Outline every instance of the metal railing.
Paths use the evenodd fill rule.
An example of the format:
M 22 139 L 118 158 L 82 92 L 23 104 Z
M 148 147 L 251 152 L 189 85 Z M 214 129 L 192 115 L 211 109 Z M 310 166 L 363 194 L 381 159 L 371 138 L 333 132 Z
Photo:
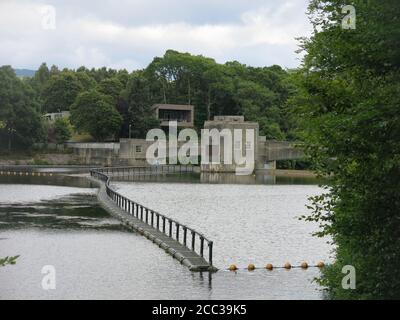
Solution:
M 122 171 L 126 173 L 130 170 L 145 173 L 185 173 L 194 172 L 193 166 L 155 166 L 151 167 L 119 167 L 94 169 L 90 170 L 91 176 L 104 182 L 106 186 L 106 192 L 109 198 L 120 208 L 132 216 L 170 237 L 207 260 L 212 267 L 213 261 L 213 242 L 208 239 L 201 233 L 177 221 L 157 212 L 121 195 L 110 187 L 111 175 L 117 174 Z M 208 249 L 208 258 L 205 254 L 205 245 Z
M 106 167 L 98 169 L 94 169 L 105 174 L 111 178 L 128 178 L 143 175 L 173 174 L 194 173 L 199 168 L 191 165 L 159 165 L 155 166 L 150 166 L 118 167 Z

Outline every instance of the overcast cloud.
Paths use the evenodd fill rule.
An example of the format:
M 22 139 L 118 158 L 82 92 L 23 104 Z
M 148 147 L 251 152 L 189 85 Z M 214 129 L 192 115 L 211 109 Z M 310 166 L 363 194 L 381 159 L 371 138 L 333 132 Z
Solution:
M 234 60 L 253 66 L 265 66 L 276 64 L 289 68 L 299 66 L 299 57 L 295 52 L 297 45 L 296 37 L 309 35 L 311 27 L 305 14 L 308 0 L 285 0 L 281 1 L 263 0 L 96 0 L 71 0 L 67 1 L 55 0 L 42 1 L 28 0 L 0 0 L 0 65 L 9 64 L 16 68 L 25 68 L 36 69 L 42 61 L 62 67 L 76 68 L 82 65 L 89 67 L 99 67 L 104 66 L 131 70 L 144 67 L 156 56 L 160 56 L 168 49 L 205 55 L 214 58 L 221 63 Z M 52 29 L 51 11 L 46 6 L 53 6 L 56 12 L 55 29 Z

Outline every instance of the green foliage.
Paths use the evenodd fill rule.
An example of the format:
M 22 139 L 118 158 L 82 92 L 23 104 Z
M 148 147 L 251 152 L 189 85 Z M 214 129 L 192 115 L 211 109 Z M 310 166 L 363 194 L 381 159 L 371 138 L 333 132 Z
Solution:
M 357 10 L 357 30 L 342 30 L 339 24 L 342 18 L 341 9 L 345 1 L 313 0 L 310 6 L 310 14 L 316 31 L 310 39 L 302 39 L 302 47 L 305 51 L 304 68 L 295 77 L 301 86 L 292 102 L 296 107 L 299 123 L 302 127 L 302 134 L 307 143 L 307 151 L 316 163 L 320 174 L 331 175 L 333 184 L 324 195 L 313 198 L 313 213 L 307 220 L 318 221 L 322 228 L 319 235 L 330 235 L 336 245 L 336 262 L 324 271 L 321 283 L 327 287 L 332 298 L 374 299 L 400 298 L 400 246 L 399 238 L 400 222 L 399 216 L 400 208 L 400 87 L 400 2 L 393 0 L 352 1 Z M 344 290 L 341 286 L 343 265 L 352 265 L 356 268 L 357 290 Z
M 39 107 L 34 90 L 26 83 L 17 78 L 13 70 L 10 66 L 0 67 L 0 142 L 2 148 L 6 148 L 10 151 L 16 148 L 29 148 L 35 143 L 44 139 L 44 132 L 40 116 L 37 110 Z
M 159 121 L 155 118 L 151 109 L 153 102 L 151 98 L 149 81 L 140 73 L 136 72 L 129 80 L 125 89 L 121 95 L 122 100 L 120 101 L 119 106 L 120 112 L 124 114 L 124 125 L 122 135 L 128 137 L 130 132 L 132 138 L 145 138 L 148 130 L 159 127 Z
M 32 163 L 30 164 L 35 165 L 50 165 L 52 164 L 48 161 L 44 159 L 42 159 L 38 156 L 35 156 Z
M 74 102 L 77 96 L 83 89 L 83 87 L 75 73 L 68 71 L 64 71 L 50 78 L 45 87 L 42 94 L 43 104 L 43 112 L 53 112 L 66 111 L 70 110 L 70 107 Z
M 9 257 L 8 256 L 4 258 L 0 258 L 0 266 L 3 267 L 7 265 L 14 265 L 16 264 L 16 260 L 19 258 L 19 255 L 15 256 Z
M 248 67 L 235 61 L 220 65 L 210 58 L 167 50 L 163 57 L 157 57 L 143 70 L 135 71 L 130 74 L 125 70 L 116 70 L 103 67 L 99 69 L 82 67 L 75 70 L 64 69 L 60 71 L 55 65 L 49 69 L 45 63 L 41 65 L 33 78 L 25 80 L 26 87 L 33 88 L 30 94 L 30 99 L 40 113 L 66 111 L 76 102 L 79 94 L 85 92 L 97 92 L 111 99 L 110 101 L 123 119 L 116 137 L 129 137 L 144 138 L 148 130 L 159 126 L 159 121 L 155 119 L 151 106 L 156 103 L 189 104 L 195 105 L 194 123 L 197 128 L 201 128 L 205 120 L 211 119 L 216 115 L 244 115 L 247 120 L 260 122 L 260 133 L 271 139 L 294 139 L 295 121 L 289 121 L 287 103 L 287 99 L 293 92 L 292 76 L 278 66 L 259 68 Z M 75 129 L 82 132 L 88 130 L 89 125 L 75 119 Z M 104 103 L 100 103 L 102 110 L 90 110 L 93 112 L 110 113 L 117 115 L 109 109 L 105 111 Z M 51 141 L 56 140 L 53 128 L 49 128 L 49 137 Z M 111 117 L 110 123 L 117 123 L 117 117 Z M 96 138 L 105 137 L 101 132 Z M 66 139 L 61 133 L 61 141 Z M 91 132 L 100 130 L 94 130 L 91 124 Z M 0 128 L 5 125 L 0 121 Z M 96 116 L 91 114 L 92 120 Z
M 81 87 L 83 88 L 81 89 L 85 91 L 95 88 L 97 84 L 95 80 L 89 75 L 85 72 L 75 72 L 75 74 Z
M 160 126 L 150 108 L 155 103 L 189 104 L 195 105 L 194 123 L 197 128 L 201 128 L 205 120 L 211 119 L 216 115 L 244 115 L 247 120 L 260 122 L 260 132 L 271 139 L 290 139 L 294 137 L 293 131 L 295 122 L 288 121 L 287 99 L 293 91 L 290 74 L 278 66 L 255 68 L 246 66 L 235 61 L 220 65 L 210 58 L 167 50 L 162 57 L 157 57 L 143 70 L 134 71 L 130 74 L 125 70 L 116 70 L 103 67 L 99 69 L 81 67 L 76 70 L 63 69 L 61 72 L 55 65 L 49 69 L 45 63 L 41 65 L 34 78 L 28 80 L 30 85 L 34 88 L 41 112 L 51 112 L 68 111 L 80 93 L 95 90 L 112 98 L 114 105 L 123 119 L 118 137 L 128 137 L 130 130 L 132 137 L 143 138 L 148 130 Z
M 55 139 L 57 144 L 62 144 L 69 140 L 71 138 L 72 132 L 70 124 L 68 120 L 64 118 L 59 118 L 55 120 L 54 127 Z
M 101 141 L 107 138 L 113 137 L 113 136 L 120 128 L 123 119 L 114 106 L 113 99 L 109 96 L 103 94 L 95 90 L 80 93 L 75 102 L 71 107 L 71 122 L 80 132 L 85 131 L 92 135 L 97 141 Z
M 120 80 L 119 80 L 115 77 L 111 78 L 108 78 L 103 80 L 98 84 L 97 89 L 99 92 L 112 97 L 116 103 L 123 89 L 123 86 Z
M 195 124 L 198 128 L 202 127 L 205 120 L 211 119 L 216 115 L 244 115 L 247 120 L 261 122 L 261 132 L 273 139 L 283 139 L 291 129 L 286 120 L 286 114 L 285 104 L 289 93 L 288 74 L 278 66 L 259 68 L 248 67 L 237 62 L 229 62 L 223 65 L 217 63 L 212 59 L 201 56 L 194 56 L 187 53 L 180 53 L 169 49 L 162 58 L 157 57 L 144 71 L 142 75 L 146 82 L 146 92 L 141 99 L 147 103 L 168 103 L 195 104 Z
M 281 169 L 300 170 L 313 170 L 313 163 L 308 159 L 299 159 L 297 160 L 281 160 L 277 161 L 277 169 Z

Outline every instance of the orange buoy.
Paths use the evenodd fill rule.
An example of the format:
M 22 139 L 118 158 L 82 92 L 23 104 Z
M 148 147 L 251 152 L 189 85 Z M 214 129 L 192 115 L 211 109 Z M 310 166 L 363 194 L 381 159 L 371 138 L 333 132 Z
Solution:
M 233 264 L 229 266 L 229 270 L 232 271 L 236 271 L 237 270 L 237 266 Z
M 284 266 L 284 268 L 289 270 L 290 269 L 292 268 L 291 264 L 288 262 L 286 262 Z
M 248 270 L 251 271 L 255 270 L 255 265 L 253 264 L 249 264 L 248 266 Z
M 323 268 L 325 266 L 324 262 L 320 261 L 319 263 L 318 261 L 317 267 L 319 268 Z
M 273 265 L 269 263 L 270 264 L 268 264 L 264 267 L 268 270 L 273 270 Z
M 302 262 L 301 264 L 301 268 L 306 269 L 308 268 L 308 263 L 306 262 Z

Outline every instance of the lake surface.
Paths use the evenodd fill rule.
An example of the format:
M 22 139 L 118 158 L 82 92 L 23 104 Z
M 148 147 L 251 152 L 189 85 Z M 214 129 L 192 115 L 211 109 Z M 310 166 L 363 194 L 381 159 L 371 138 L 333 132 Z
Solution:
M 243 268 L 252 262 L 261 267 L 269 262 L 279 266 L 288 261 L 295 264 L 305 260 L 312 264 L 320 260 L 329 261 L 330 248 L 325 239 L 314 238 L 309 234 L 317 229 L 314 225 L 298 220 L 298 216 L 307 212 L 304 206 L 308 196 L 320 193 L 321 189 L 312 182 L 294 178 L 280 180 L 263 177 L 252 181 L 229 183 L 232 178 L 196 177 L 189 180 L 162 178 L 154 181 L 114 182 L 115 188 L 139 202 L 198 229 L 215 242 L 215 263 L 221 270 L 215 274 L 190 272 L 178 262 L 145 238 L 125 228 L 98 206 L 95 196 L 96 192 L 85 179 L 58 176 L 54 177 L 41 177 L 43 183 L 31 185 L 33 177 L 0 178 L 0 256 L 21 254 L 16 265 L 0 268 L 0 299 L 227 299 L 319 299 L 323 297 L 321 290 L 313 280 L 320 275 L 317 268 L 286 270 L 282 269 L 229 272 L 224 269 L 232 262 Z M 44 274 L 40 273 L 45 265 L 53 265 L 56 271 L 56 290 L 43 290 L 41 284 Z

